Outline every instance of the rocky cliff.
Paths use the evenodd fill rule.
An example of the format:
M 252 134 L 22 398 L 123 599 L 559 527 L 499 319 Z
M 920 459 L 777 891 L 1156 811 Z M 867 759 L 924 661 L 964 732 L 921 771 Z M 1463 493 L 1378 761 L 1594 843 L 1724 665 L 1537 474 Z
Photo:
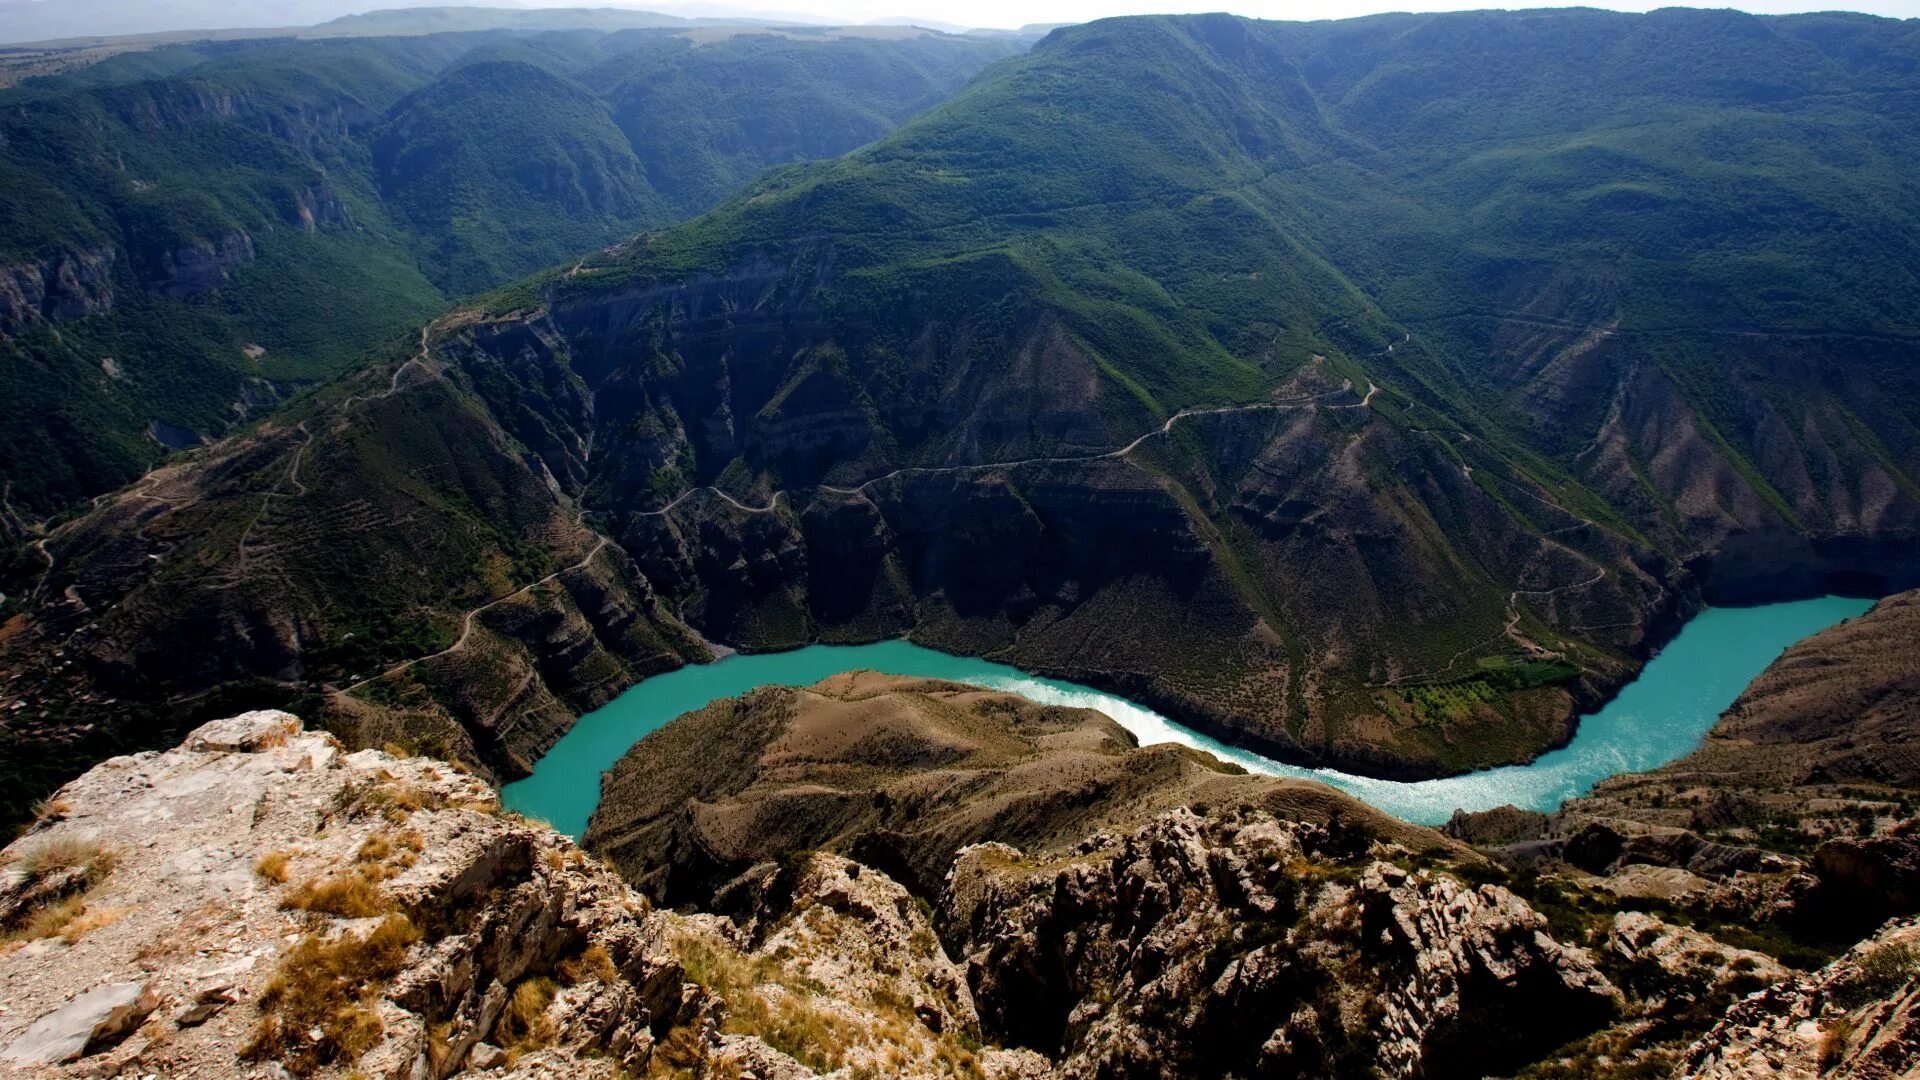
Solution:
M 351 752 L 281 712 L 253 712 L 203 725 L 179 749 L 107 760 L 47 800 L 34 824 L 0 854 L 0 1061 L 8 1075 L 1041 1078 L 1120 1076 L 1889 1077 L 1920 1065 L 1910 1012 L 1920 971 L 1920 930 L 1897 921 L 1826 967 L 1794 973 L 1769 956 L 1636 910 L 1591 915 L 1583 896 L 1493 873 L 1434 835 L 1341 815 L 1308 820 L 1313 802 L 1147 808 L 1070 843 L 966 842 L 936 882 L 897 883 L 883 867 L 803 848 L 805 829 L 789 828 L 762 859 L 676 912 L 659 908 L 598 859 L 544 826 L 504 814 L 488 785 L 443 762 L 374 751 Z M 1100 731 L 1084 714 L 1046 709 L 1002 721 L 1025 735 L 1058 738 L 1053 757 Z M 817 712 L 811 740 L 789 741 L 784 761 L 821 770 L 790 751 L 839 735 L 877 745 L 873 726 L 839 725 L 856 708 Z M 899 712 L 908 730 L 930 705 L 952 715 L 964 704 L 924 687 L 917 717 L 897 688 L 865 700 L 868 712 Z M 928 830 L 954 842 L 993 831 L 954 829 L 952 809 L 932 813 Z M 968 770 L 928 764 L 923 789 L 950 789 Z M 1053 801 L 1030 805 L 1064 823 L 1090 820 Z M 895 763 L 881 788 L 900 796 L 912 771 Z M 1004 835 L 1041 836 L 1011 813 Z M 1022 764 L 982 774 L 1003 789 Z
M 1174 810 L 1129 834 L 1096 834 L 1059 859 L 1031 859 L 999 843 L 968 848 L 956 860 L 941 915 L 949 940 L 964 957 L 985 1027 L 1058 1057 L 1065 1077 L 1275 1075 L 1481 1076 L 1506 1072 L 1604 1024 L 1616 1012 L 1618 993 L 1583 950 L 1563 948 L 1548 935 L 1545 920 L 1507 890 L 1374 861 L 1325 829 L 1284 822 L 1262 811 L 1207 817 Z
M 932 907 L 946 952 L 962 964 L 985 1036 L 1045 1056 L 1063 1076 L 1311 1075 L 1625 1077 L 1670 1075 L 1718 1023 L 1877 927 L 1883 899 L 1916 889 L 1914 846 L 1900 832 L 1823 851 L 1805 875 L 1796 860 L 1750 847 L 1596 831 L 1534 855 L 1510 873 L 1316 786 L 1231 774 L 1172 747 L 1135 748 L 1101 716 L 933 682 L 851 674 L 802 690 L 766 689 L 684 716 L 641 741 L 609 774 L 588 842 L 653 897 L 728 913 L 751 927 L 757 905 L 783 891 L 783 863 L 820 848 L 845 852 L 895 877 Z
M 1686 1051 L 1681 1074 L 1692 1080 L 1724 1080 L 1760 1076 L 1794 1080 L 1834 1077 L 1877 1080 L 1914 1075 L 1920 1068 L 1920 924 L 1907 919 L 1890 924 L 1827 967 L 1778 984 L 1741 1000 L 1715 1028 Z
M 274 1074 L 383 1077 L 676 1075 L 794 1077 L 845 1069 L 864 1075 L 999 1076 L 1026 1059 L 979 1048 L 977 1018 L 959 969 L 942 954 L 923 913 L 899 886 L 844 860 L 824 857 L 801 864 L 780 897 L 759 907 L 753 936 L 722 920 L 657 912 L 612 873 L 549 829 L 502 815 L 490 788 L 442 763 L 369 751 L 352 754 L 283 713 L 252 713 L 198 728 L 180 749 L 111 760 L 62 790 L 30 831 L 6 849 L 0 880 L 1 1059 L 9 1076 Z

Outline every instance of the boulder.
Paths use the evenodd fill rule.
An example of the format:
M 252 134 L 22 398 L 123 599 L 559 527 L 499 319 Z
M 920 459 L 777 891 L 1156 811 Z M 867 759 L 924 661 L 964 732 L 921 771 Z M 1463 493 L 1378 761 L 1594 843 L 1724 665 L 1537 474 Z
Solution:
M 1865 932 L 1889 917 L 1920 913 L 1920 839 L 1906 833 L 1865 838 L 1841 838 L 1825 841 L 1813 853 L 1808 874 L 1794 882 L 1793 920 L 1830 933 L 1841 931 Z
M 468 1056 L 469 1067 L 476 1070 L 490 1070 L 506 1065 L 508 1060 L 506 1052 L 499 1047 L 483 1041 L 475 1044 Z
M 50 1065 L 70 1062 L 120 1040 L 139 1027 L 157 1006 L 159 1000 L 150 985 L 142 981 L 101 985 L 82 994 L 61 1007 L 40 1017 L 0 1053 L 0 1058 L 21 1065 Z

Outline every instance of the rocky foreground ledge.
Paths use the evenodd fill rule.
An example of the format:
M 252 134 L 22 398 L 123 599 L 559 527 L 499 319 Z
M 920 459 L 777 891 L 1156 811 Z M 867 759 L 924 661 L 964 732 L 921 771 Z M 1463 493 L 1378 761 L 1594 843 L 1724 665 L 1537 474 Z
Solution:
M 1676 1063 L 1679 1075 L 1894 1076 L 1915 1065 L 1915 927 L 1898 922 L 1826 970 L 1801 975 L 1644 914 L 1621 914 L 1595 948 L 1556 941 L 1554 925 L 1513 892 L 1351 827 L 1284 820 L 1263 807 L 1178 808 L 1038 854 L 990 841 L 960 848 L 933 903 L 874 869 L 832 854 L 800 853 L 749 868 L 724 888 L 728 916 L 658 909 L 611 869 L 547 827 L 504 813 L 486 784 L 442 762 L 345 749 L 283 712 L 254 712 L 204 726 L 176 750 L 112 759 L 68 785 L 0 859 L 0 1074 L 27 1077 L 618 1077 L 1035 1077 L 1288 1075 L 1485 1076 L 1552 1061 L 1566 1046 L 1635 1042 L 1678 1004 L 1727 995 L 1734 1007 Z M 1599 1075 L 1590 1056 L 1543 1075 Z
M 413 1080 L 483 1072 L 511 1076 L 607 1077 L 645 1073 L 788 1077 L 849 1068 L 875 1075 L 1011 1075 L 1029 1056 L 978 1050 L 977 1023 L 960 971 L 943 956 L 920 908 L 892 881 L 830 856 L 810 860 L 756 942 L 722 919 L 657 912 L 615 875 L 550 828 L 501 814 L 494 791 L 443 763 L 342 748 L 283 712 L 254 712 L 197 729 L 179 750 L 111 759 L 63 789 L 34 829 L 7 848 L 0 921 L 16 940 L 0 958 L 0 1074 L 30 1077 L 359 1075 Z M 787 1042 L 831 1049 L 804 1063 L 725 1022 L 731 1011 L 769 1030 L 823 1033 Z M 830 995 L 784 992 L 782 986 L 828 985 Z

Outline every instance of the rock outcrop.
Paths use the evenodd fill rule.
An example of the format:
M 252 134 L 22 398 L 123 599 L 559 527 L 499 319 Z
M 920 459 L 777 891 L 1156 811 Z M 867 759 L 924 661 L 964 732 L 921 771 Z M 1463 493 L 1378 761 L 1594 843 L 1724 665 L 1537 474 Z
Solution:
M 1618 994 L 1583 949 L 1561 945 L 1548 934 L 1548 921 L 1511 892 L 1495 884 L 1472 888 L 1447 875 L 1410 872 L 1378 862 L 1364 873 L 1358 891 L 1362 938 L 1359 951 L 1383 976 L 1380 1062 L 1389 1075 L 1468 1076 L 1505 1071 L 1604 1024 L 1616 1011 Z
M 908 1076 L 994 1075 L 1000 1055 L 978 1053 L 976 1013 L 961 973 L 941 952 L 924 912 L 896 883 L 842 859 L 804 859 L 757 911 L 753 935 L 715 918 L 662 913 L 554 831 L 503 814 L 487 785 L 444 764 L 368 751 L 350 754 L 285 713 L 259 712 L 199 728 L 179 750 L 110 759 L 63 789 L 39 822 L 4 853 L 9 892 L 0 951 L 0 1060 L 19 1077 L 156 1073 L 164 1076 L 347 1075 L 414 1080 L 503 1068 L 512 1076 L 614 1077 L 658 1066 L 713 1075 L 801 1076 L 845 1067 Z M 20 882 L 74 878 L 67 888 L 24 901 Z
M 86 316 L 109 309 L 113 303 L 112 269 L 119 251 L 109 246 L 64 253 L 44 260 L 0 266 L 0 339 L 16 336 L 32 327 Z
M 1920 1073 L 1920 922 L 1905 920 L 1892 923 L 1827 967 L 1757 993 L 1740 1001 L 1719 1024 L 1686 1051 L 1681 1074 L 1691 1080 L 1746 1080 L 1757 1077 L 1804 1080 L 1826 1077 L 1883 1080 Z
M 1210 818 L 1174 810 L 1128 835 L 1096 834 L 1067 857 L 1038 861 L 1000 843 L 969 847 L 955 862 L 941 916 L 949 940 L 964 954 L 984 1028 L 1009 1042 L 1058 1056 L 1063 1076 L 1202 1075 L 1332 1075 L 1355 1069 L 1391 1076 L 1476 1076 L 1513 1068 L 1608 1021 L 1617 995 L 1586 953 L 1554 942 L 1543 918 L 1504 888 L 1467 886 L 1452 877 L 1370 860 L 1366 840 L 1323 827 L 1284 822 L 1258 810 Z

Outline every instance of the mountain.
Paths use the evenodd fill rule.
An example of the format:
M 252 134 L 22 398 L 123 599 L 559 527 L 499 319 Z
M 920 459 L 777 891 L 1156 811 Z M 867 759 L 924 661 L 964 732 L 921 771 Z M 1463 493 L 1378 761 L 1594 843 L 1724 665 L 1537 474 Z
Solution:
M 599 30 L 604 31 L 696 25 L 703 21 L 649 11 L 607 7 L 580 7 L 522 8 L 475 6 L 422 6 L 391 7 L 343 15 L 312 26 L 310 32 L 318 36 L 331 33 L 378 35 L 496 30 L 503 29 L 530 31 L 555 30 Z
M 1911 318 L 1920 38 L 1909 24 L 1860 17 L 1567 11 L 1404 16 L 1296 25 L 1214 16 L 1114 19 L 1059 30 L 882 139 L 834 161 L 774 169 L 712 211 L 487 296 L 243 436 L 191 454 L 20 550 L 4 589 L 17 603 L 7 661 L 28 671 L 11 734 L 49 777 L 103 748 L 163 739 L 197 709 L 292 702 L 364 744 L 395 740 L 517 776 L 570 722 L 644 674 L 706 655 L 703 638 L 753 650 L 900 636 L 1123 692 L 1222 738 L 1291 760 L 1407 778 L 1526 760 L 1569 737 L 1576 711 L 1605 697 L 1702 602 L 1920 585 L 1920 401 Z
M 835 154 L 874 139 L 1016 46 L 920 35 L 898 38 L 721 34 L 696 43 L 670 33 L 636 30 L 189 44 L 135 52 L 0 94 L 0 350 L 8 359 L 0 383 L 0 470 L 12 508 L 40 518 L 134 479 L 166 451 L 229 433 L 299 389 L 336 374 L 443 309 L 448 301 L 709 206 L 766 165 Z M 758 115 L 743 105 L 747 92 L 783 100 L 787 110 Z

